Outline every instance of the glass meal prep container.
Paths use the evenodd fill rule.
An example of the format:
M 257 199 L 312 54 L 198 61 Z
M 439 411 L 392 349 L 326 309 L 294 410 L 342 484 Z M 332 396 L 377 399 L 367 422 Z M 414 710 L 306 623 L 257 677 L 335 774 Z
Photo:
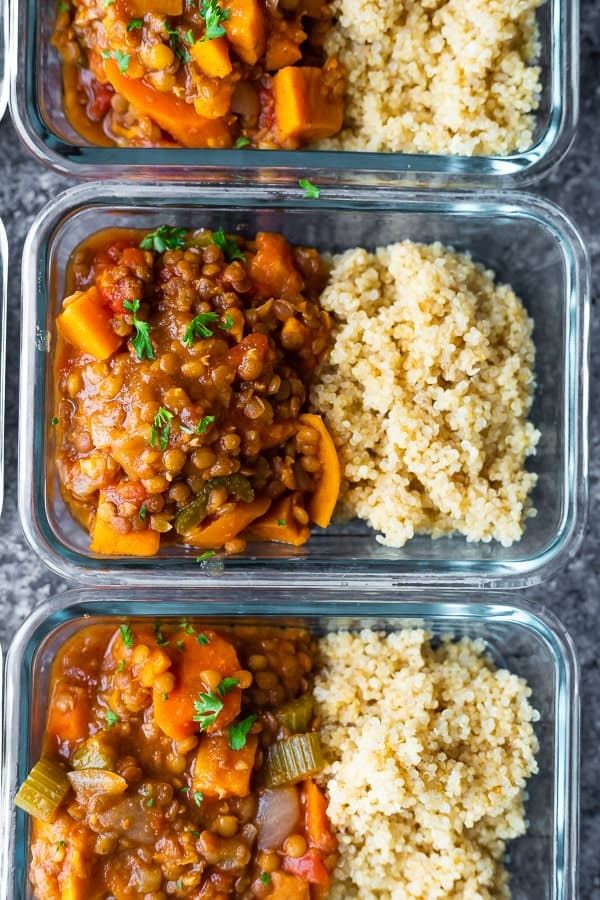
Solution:
M 577 119 L 579 0 L 548 0 L 536 10 L 539 29 L 542 94 L 531 149 L 503 157 L 459 157 L 431 155 L 313 151 L 158 149 L 104 148 L 91 146 L 72 129 L 63 112 L 60 59 L 51 44 L 57 6 L 35 0 L 11 0 L 11 112 L 20 138 L 39 159 L 60 171 L 82 176 L 189 177 L 191 170 L 202 171 L 203 181 L 223 177 L 227 182 L 256 181 L 282 183 L 304 177 L 323 182 L 386 184 L 397 182 L 413 186 L 478 186 L 502 183 L 506 188 L 539 177 L 561 159 L 572 141 Z
M 63 642 L 78 630 L 92 624 L 144 620 L 167 622 L 171 618 L 200 622 L 206 627 L 230 624 L 299 624 L 319 634 L 338 629 L 425 627 L 437 637 L 448 634 L 483 639 L 495 662 L 526 678 L 532 690 L 531 703 L 542 714 L 535 727 L 540 747 L 538 756 L 539 772 L 528 783 L 527 815 L 530 827 L 526 835 L 510 843 L 508 861 L 513 900 L 575 900 L 577 876 L 578 806 L 578 719 L 579 711 L 577 667 L 571 641 L 561 624 L 549 612 L 536 612 L 525 602 L 509 600 L 496 593 L 458 595 L 451 592 L 384 592 L 314 591 L 309 601 L 302 591 L 283 591 L 279 588 L 234 590 L 216 588 L 198 593 L 194 600 L 189 592 L 71 591 L 47 601 L 35 611 L 18 632 L 8 653 L 4 726 L 8 736 L 4 759 L 4 781 L 1 817 L 5 827 L 1 895 L 9 900 L 24 900 L 31 896 L 27 883 L 28 817 L 14 806 L 14 793 L 38 758 L 44 728 L 51 661 Z
M 6 352 L 6 326 L 7 304 L 8 256 L 8 245 L 6 233 L 2 220 L 0 218 L 0 515 L 2 511 L 4 495 L 4 432 L 5 410 L 5 384 Z
M 587 490 L 588 277 L 585 251 L 574 227 L 557 208 L 542 200 L 526 196 L 427 194 L 388 192 L 371 201 L 352 191 L 324 192 L 318 202 L 300 201 L 297 192 L 285 190 L 108 184 L 90 184 L 69 190 L 48 205 L 33 225 L 24 249 L 22 350 L 21 361 L 19 505 L 21 520 L 30 545 L 52 569 L 64 577 L 100 583 L 137 582 L 174 586 L 225 573 L 229 583 L 268 582 L 275 577 L 309 583 L 329 577 L 379 582 L 525 585 L 556 571 L 576 549 L 583 533 Z M 414 537 L 400 550 L 380 545 L 369 527 L 357 522 L 316 532 L 305 547 L 295 548 L 279 544 L 251 543 L 245 553 L 196 565 L 197 552 L 177 546 L 161 547 L 158 556 L 144 559 L 98 556 L 89 551 L 89 535 L 76 522 L 62 500 L 55 467 L 53 353 L 56 341 L 55 320 L 63 298 L 65 269 L 73 249 L 92 233 L 108 227 L 125 226 L 151 230 L 164 223 L 192 228 L 206 227 L 250 234 L 262 229 L 281 232 L 290 239 L 329 252 L 356 246 L 372 248 L 397 240 L 440 241 L 473 253 L 475 259 L 489 266 L 521 296 L 535 323 L 537 389 L 531 419 L 543 435 L 531 463 L 540 477 L 532 498 L 538 515 L 528 520 L 523 539 L 507 548 L 497 543 L 469 543 L 462 538 Z

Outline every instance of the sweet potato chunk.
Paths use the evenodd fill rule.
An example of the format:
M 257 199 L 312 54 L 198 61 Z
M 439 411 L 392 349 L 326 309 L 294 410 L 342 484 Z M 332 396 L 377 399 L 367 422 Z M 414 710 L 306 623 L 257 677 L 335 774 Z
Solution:
M 245 797 L 250 794 L 250 779 L 253 769 L 258 743 L 257 737 L 253 735 L 248 736 L 245 747 L 239 751 L 230 749 L 227 735 L 208 735 L 201 738 L 196 757 L 193 776 L 193 789 L 210 798 Z
M 220 37 L 212 40 L 202 41 L 196 41 L 191 48 L 190 53 L 197 64 L 207 76 L 217 78 L 222 78 L 228 75 L 232 70 L 232 65 L 229 54 L 229 46 L 226 37 Z
M 108 358 L 120 347 L 122 340 L 114 331 L 111 325 L 112 311 L 102 303 L 99 292 L 96 287 L 92 287 L 85 291 L 73 294 L 57 320 L 57 326 L 61 335 L 75 347 L 101 360 Z
M 101 519 L 97 514 L 91 535 L 90 549 L 96 553 L 113 556 L 132 556 L 149 557 L 155 555 L 159 551 L 160 536 L 158 532 L 148 529 L 143 531 L 121 534 L 114 530 L 108 521 Z
M 273 77 L 273 87 L 275 106 L 275 116 L 279 139 L 283 141 L 306 142 L 332 136 L 341 129 L 343 118 L 343 97 L 334 96 L 325 83 L 322 69 L 310 67 L 284 67 Z
M 265 51 L 266 37 L 266 29 L 265 14 L 258 0 L 229 0 L 224 5 L 230 12 L 229 18 L 223 23 L 228 39 L 237 55 L 245 62 L 251 65 L 255 64 Z

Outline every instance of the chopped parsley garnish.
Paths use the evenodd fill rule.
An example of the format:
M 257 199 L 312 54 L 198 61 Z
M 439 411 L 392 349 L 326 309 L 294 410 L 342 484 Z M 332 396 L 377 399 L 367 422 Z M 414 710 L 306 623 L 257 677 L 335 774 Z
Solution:
M 197 635 L 197 640 L 199 644 L 205 646 L 209 644 L 210 642 L 208 637 L 203 633 L 201 633 Z
M 54 428 L 55 427 L 59 424 L 59 419 L 57 416 L 53 416 L 51 420 L 51 424 Z
M 225 677 L 219 684 L 217 688 L 217 692 L 221 697 L 225 696 L 233 690 L 239 685 L 239 679 L 232 677 Z
M 178 640 L 176 641 L 176 645 L 177 649 L 181 652 L 184 652 L 185 648 L 185 644 L 183 640 Z
M 185 619 L 180 622 L 179 627 L 182 631 L 183 630 L 186 634 L 191 635 L 195 634 L 195 630 L 193 626 Z
M 188 64 L 192 58 L 185 46 L 191 46 L 194 42 L 194 37 L 191 29 L 183 33 L 176 29 L 172 29 L 165 20 L 164 25 L 165 30 L 169 36 L 169 41 L 171 49 L 183 64 Z
M 234 325 L 234 320 L 232 315 L 229 311 L 225 316 L 223 320 L 220 324 L 219 327 L 224 330 L 230 330 Z
M 146 806 L 149 808 L 151 808 L 154 804 L 155 801 L 153 797 L 149 797 L 146 801 Z
M 127 26 L 127 31 L 130 32 L 142 29 L 143 25 L 143 20 L 140 18 L 131 18 Z
M 103 0 L 103 6 L 106 8 L 114 4 L 115 0 Z
M 64 1 L 66 0 L 61 0 L 58 4 L 58 12 L 63 13 L 68 12 L 70 9 L 70 4 L 66 2 Z
M 200 837 L 200 832 L 195 830 L 192 830 L 191 833 L 193 837 L 197 839 L 198 838 Z
M 186 237 L 187 233 L 187 229 L 166 225 L 162 225 L 154 231 L 147 234 L 142 240 L 139 245 L 140 249 L 154 251 L 159 253 L 163 253 L 168 250 L 172 250 L 181 249 L 185 244 Z
M 119 720 L 119 718 L 111 709 L 107 709 L 105 713 L 105 717 L 106 721 L 108 727 L 114 727 Z
M 187 793 L 188 789 L 187 785 L 186 785 L 179 787 L 179 791 L 183 793 Z
M 304 199 L 318 199 L 320 196 L 320 188 L 315 185 L 307 179 L 299 179 L 299 187 L 303 189 L 304 193 Z
M 216 551 L 212 550 L 208 550 L 196 557 L 196 563 L 201 563 L 208 560 L 216 555 Z
M 281 527 L 285 527 L 287 525 L 287 521 L 284 519 L 278 519 L 277 522 L 277 526 Z
M 143 521 L 146 519 L 147 515 L 147 509 L 144 503 L 140 508 L 139 511 L 139 518 Z
M 163 635 L 160 624 L 156 624 L 154 629 L 156 642 L 158 646 L 166 646 L 169 644 L 169 640 Z
M 250 139 L 244 136 L 239 136 L 234 145 L 234 149 L 239 149 L 243 148 L 247 146 L 251 143 Z
M 122 74 L 126 73 L 128 69 L 130 61 L 130 54 L 124 53 L 120 50 L 116 50 L 113 54 L 108 53 L 105 57 L 105 53 L 102 54 L 104 58 L 110 58 L 112 55 L 114 59 L 117 62 L 119 70 Z
M 153 422 L 151 430 L 151 438 L 150 442 L 151 446 L 155 446 L 157 439 L 161 450 L 166 450 L 168 443 L 171 426 L 171 421 L 173 417 L 173 413 L 161 406 L 155 416 Z
M 206 693 L 200 692 L 198 700 L 194 701 L 194 706 L 196 713 L 193 717 L 193 721 L 199 722 L 201 731 L 205 730 L 209 727 L 214 724 L 224 705 L 222 700 L 215 694 L 211 690 Z
M 132 301 L 124 301 L 123 304 L 124 309 L 132 313 L 133 325 L 136 331 L 136 335 L 131 342 L 134 349 L 139 359 L 146 358 L 152 360 L 156 357 L 150 336 L 150 327 L 148 323 L 138 318 L 137 313 L 140 307 L 140 301 L 136 299 Z
M 217 322 L 219 317 L 215 312 L 207 312 L 201 313 L 194 317 L 184 332 L 183 343 L 188 347 L 192 346 L 196 338 L 201 338 L 205 339 L 213 336 L 213 332 L 208 323 Z
M 260 882 L 265 885 L 267 885 L 271 883 L 271 875 L 267 872 L 261 872 L 259 878 Z
M 245 719 L 238 722 L 234 723 L 228 727 L 229 745 L 231 749 L 237 751 L 241 750 L 246 746 L 247 736 L 257 718 L 253 713 Z
M 183 882 L 181 878 L 176 881 L 176 887 L 179 891 L 183 890 Z
M 162 700 L 166 702 L 169 698 L 169 694 L 167 692 L 163 692 L 162 695 Z
M 203 41 L 212 40 L 218 37 L 225 35 L 226 32 L 221 23 L 229 18 L 230 11 L 221 7 L 216 0 L 201 0 L 200 16 L 205 21 L 205 33 L 201 40 Z
M 226 235 L 223 229 L 219 229 L 213 233 L 213 242 L 222 252 L 226 260 L 230 262 L 237 259 L 243 261 L 247 258 L 240 249 L 238 245 L 237 240 Z
M 209 426 L 215 422 L 215 415 L 209 415 L 203 417 L 197 427 L 197 432 L 200 434 L 205 434 Z
M 124 644 L 128 649 L 132 648 L 134 642 L 133 633 L 131 628 L 129 624 L 123 624 L 119 626 L 121 638 Z
M 194 803 L 198 806 L 199 806 L 203 803 L 204 797 L 203 793 L 199 791 L 195 791 L 193 794 Z
M 67 842 L 64 840 L 58 840 L 55 845 L 56 849 L 59 850 L 67 847 Z
M 126 663 L 125 659 L 121 659 L 118 664 L 116 670 L 117 673 L 121 673 L 125 670 L 126 664 Z

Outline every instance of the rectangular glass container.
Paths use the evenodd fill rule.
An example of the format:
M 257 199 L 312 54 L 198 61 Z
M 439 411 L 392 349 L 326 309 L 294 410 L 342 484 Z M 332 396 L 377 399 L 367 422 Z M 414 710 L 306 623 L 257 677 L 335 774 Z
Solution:
M 2 221 L 0 218 L 0 515 L 2 511 L 4 495 L 4 446 L 5 424 L 5 385 L 6 363 L 6 329 L 7 307 L 8 265 L 9 261 L 7 235 Z
M 588 276 L 585 252 L 575 228 L 557 208 L 543 200 L 527 196 L 424 194 L 385 191 L 370 201 L 355 191 L 327 191 L 315 202 L 298 200 L 297 192 L 268 189 L 92 184 L 69 190 L 50 203 L 33 224 L 24 249 L 23 270 L 20 424 L 19 507 L 23 528 L 32 547 L 50 567 L 64 577 L 97 582 L 135 582 L 174 586 L 225 573 L 229 583 L 269 582 L 275 577 L 292 582 L 313 583 L 332 578 L 359 582 L 491 585 L 523 585 L 537 581 L 559 568 L 576 549 L 583 533 L 587 491 Z M 532 499 L 539 514 L 528 521 L 523 540 L 507 548 L 497 543 L 469 543 L 459 537 L 436 539 L 418 535 L 399 550 L 382 546 L 364 523 L 316 531 L 306 548 L 254 542 L 243 555 L 196 565 L 194 552 L 175 545 L 161 550 L 159 556 L 147 559 L 98 557 L 90 552 L 88 535 L 73 519 L 61 498 L 54 461 L 54 431 L 50 425 L 55 409 L 53 366 L 56 315 L 63 299 L 65 268 L 72 250 L 90 234 L 107 227 L 122 226 L 153 229 L 164 222 L 192 228 L 219 228 L 251 234 L 263 228 L 283 232 L 288 238 L 330 252 L 361 245 L 371 248 L 406 238 L 427 242 L 438 240 L 473 253 L 475 259 L 495 269 L 500 281 L 508 281 L 521 296 L 535 324 L 537 390 L 531 418 L 543 435 L 531 464 L 540 476 Z
M 64 173 L 88 177 L 200 178 L 204 181 L 287 183 L 303 176 L 322 183 L 361 184 L 400 184 L 417 187 L 516 186 L 540 177 L 559 162 L 569 147 L 574 136 L 578 112 L 579 0 L 547 0 L 537 11 L 541 48 L 540 58 L 542 93 L 532 148 L 506 157 L 459 157 L 418 154 L 315 151 L 263 151 L 130 148 L 103 148 L 91 146 L 71 129 L 63 110 L 59 56 L 50 43 L 55 17 L 55 5 L 34 0 L 11 0 L 11 113 L 21 140 L 41 161 Z
M 527 814 L 530 825 L 527 835 L 511 843 L 508 859 L 513 900 L 575 900 L 577 893 L 578 790 L 579 776 L 579 703 L 577 666 L 571 641 L 561 624 L 548 612 L 534 612 L 526 602 L 512 602 L 490 591 L 483 596 L 404 591 L 384 592 L 314 591 L 309 601 L 302 591 L 283 591 L 278 588 L 234 590 L 216 588 L 200 592 L 195 599 L 178 591 L 71 591 L 46 602 L 33 613 L 16 635 L 7 656 L 5 719 L 6 744 L 1 819 L 4 824 L 2 898 L 25 900 L 31 896 L 27 883 L 28 817 L 14 806 L 14 793 L 39 755 L 44 726 L 51 661 L 62 643 L 77 630 L 98 622 L 183 617 L 200 620 L 206 626 L 233 623 L 266 623 L 302 625 L 320 634 L 332 630 L 367 627 L 391 630 L 407 627 L 425 627 L 435 635 L 482 638 L 496 663 L 527 679 L 532 690 L 531 704 L 542 714 L 535 728 L 540 744 L 539 773 L 528 782 Z

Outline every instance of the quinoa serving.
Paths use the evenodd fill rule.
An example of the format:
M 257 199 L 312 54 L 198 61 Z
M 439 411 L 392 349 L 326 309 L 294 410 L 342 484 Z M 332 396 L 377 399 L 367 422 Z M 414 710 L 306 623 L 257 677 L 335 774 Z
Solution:
M 529 497 L 537 476 L 525 469 L 525 459 L 534 452 L 540 435 L 528 418 L 534 390 L 532 324 L 523 305 L 510 286 L 497 283 L 494 273 L 475 263 L 469 255 L 456 253 L 440 244 L 423 245 L 405 241 L 371 252 L 355 248 L 336 257 L 321 303 L 333 320 L 333 346 L 311 390 L 311 404 L 326 420 L 339 452 L 343 475 L 340 502 L 340 516 L 362 518 L 378 531 L 381 543 L 399 547 L 416 534 L 427 533 L 435 537 L 459 531 L 470 541 L 499 540 L 505 547 L 521 538 L 526 518 L 534 514 Z
M 320 661 L 314 691 L 321 722 L 326 764 L 322 777 L 329 797 L 328 814 L 339 842 L 339 859 L 330 896 L 334 900 L 409 900 L 462 900 L 474 897 L 484 900 L 510 897 L 508 874 L 502 862 L 508 841 L 526 832 L 524 798 L 527 779 L 537 771 L 535 756 L 538 748 L 532 724 L 540 717 L 529 703 L 530 690 L 524 680 L 503 669 L 496 669 L 485 656 L 483 641 L 444 641 L 434 650 L 425 631 L 412 629 L 383 634 L 370 631 L 333 633 L 320 640 Z
M 460 155 L 506 155 L 529 148 L 534 140 L 534 115 L 541 97 L 540 68 L 533 64 L 539 56 L 539 37 L 535 14 L 543 0 L 471 0 L 340 0 L 332 0 L 331 9 L 336 22 L 324 42 L 327 52 L 341 61 L 348 74 L 343 130 L 323 145 L 330 149 Z
M 246 626 L 218 631 L 187 620 L 176 623 L 97 625 L 84 627 L 59 649 L 52 668 L 43 755 L 19 790 L 16 802 L 33 817 L 29 874 L 36 900 L 164 900 L 168 897 L 207 900 L 272 898 L 276 900 L 317 900 L 326 896 L 336 857 L 336 842 L 327 821 L 325 797 L 313 779 L 323 765 L 309 682 L 316 649 L 315 640 L 303 630 Z
M 227 236 L 222 230 L 193 232 L 164 225 L 151 234 L 121 229 L 98 233 L 79 247 L 70 263 L 67 297 L 57 321 L 59 338 L 55 360 L 57 470 L 63 495 L 72 513 L 90 532 L 92 550 L 100 554 L 151 556 L 158 552 L 161 542 L 175 540 L 208 553 L 223 548 L 231 554 L 244 550 L 247 538 L 301 545 L 309 539 L 311 522 L 327 527 L 337 499 L 340 475 L 336 450 L 321 417 L 306 412 L 307 390 L 315 368 L 329 347 L 330 319 L 317 302 L 328 272 L 316 250 L 292 246 L 280 235 L 260 232 L 253 241 Z

